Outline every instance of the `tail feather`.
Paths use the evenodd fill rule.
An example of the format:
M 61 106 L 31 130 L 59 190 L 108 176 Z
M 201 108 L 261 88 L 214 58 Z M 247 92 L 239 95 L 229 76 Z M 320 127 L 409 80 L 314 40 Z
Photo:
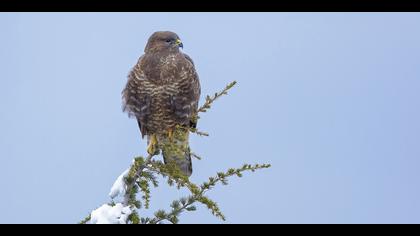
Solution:
M 163 154 L 164 163 L 167 164 L 171 163 L 175 163 L 178 168 L 188 177 L 190 177 L 192 174 L 192 166 L 191 155 L 188 153 L 186 153 L 182 156 L 177 156 L 165 154 L 165 152 L 162 152 Z
M 174 135 L 170 138 L 166 136 L 158 138 L 161 145 L 163 158 L 165 164 L 173 163 L 189 178 L 192 174 L 192 162 L 189 145 L 189 131 L 175 131 Z

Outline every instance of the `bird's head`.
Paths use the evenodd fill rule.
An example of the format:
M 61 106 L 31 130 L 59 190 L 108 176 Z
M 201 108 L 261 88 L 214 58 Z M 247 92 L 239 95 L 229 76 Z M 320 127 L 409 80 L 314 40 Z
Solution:
M 145 52 L 156 52 L 163 51 L 167 50 L 176 52 L 177 50 L 178 52 L 180 47 L 183 48 L 183 46 L 182 42 L 177 34 L 173 32 L 167 31 L 160 31 L 153 33 L 149 38 L 147 44 L 145 48 Z

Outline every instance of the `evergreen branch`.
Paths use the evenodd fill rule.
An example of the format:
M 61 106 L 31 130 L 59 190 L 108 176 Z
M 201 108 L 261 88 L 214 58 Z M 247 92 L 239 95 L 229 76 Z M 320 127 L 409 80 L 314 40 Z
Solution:
M 85 224 L 90 221 L 91 217 L 90 215 L 86 217 L 84 217 L 86 218 L 82 220 L 78 223 L 81 224 Z
M 196 114 L 192 116 L 191 121 L 193 124 L 197 124 L 199 118 L 198 113 L 203 112 L 201 113 L 207 112 L 207 110 L 211 108 L 212 103 L 219 98 L 224 95 L 227 95 L 229 90 L 236 85 L 237 81 L 234 81 L 230 83 L 221 91 L 215 93 L 212 97 L 208 95 L 206 97 L 205 103 L 197 110 Z M 206 132 L 199 131 L 196 127 L 191 127 L 185 128 L 187 127 L 181 127 L 188 130 L 192 133 L 194 133 L 200 136 L 208 136 L 210 135 Z
M 145 206 L 147 209 L 149 204 L 150 199 L 150 195 L 149 186 L 146 180 L 146 184 L 143 180 L 139 180 L 143 177 L 145 177 L 144 170 L 151 162 L 154 155 L 150 154 L 145 159 L 138 157 L 134 159 L 134 162 L 130 168 L 128 175 L 124 180 L 126 185 L 126 191 L 124 195 L 123 205 L 133 205 L 137 208 L 140 208 L 140 202 L 136 200 L 136 194 L 138 191 L 138 187 L 140 187 L 140 190 L 144 192 L 143 199 L 146 201 Z
M 215 93 L 213 97 L 212 97 L 208 95 L 206 96 L 206 100 L 204 104 L 198 109 L 197 113 L 204 112 L 211 108 L 212 103 L 217 99 L 224 95 L 227 95 L 228 90 L 229 90 L 238 82 L 234 81 L 230 83 L 223 89 L 223 90 L 218 93 Z
M 195 203 L 200 203 L 206 206 L 211 212 L 215 216 L 225 222 L 226 219 L 216 202 L 207 197 L 205 194 L 219 183 L 226 185 L 228 184 L 228 178 L 234 176 L 242 177 L 244 171 L 250 171 L 255 172 L 255 170 L 269 168 L 269 164 L 259 164 L 253 165 L 245 164 L 240 168 L 235 169 L 231 168 L 224 172 L 218 172 L 216 176 L 210 178 L 205 182 L 199 186 L 191 182 L 188 177 L 184 175 L 175 162 L 164 163 L 160 161 L 152 160 L 153 156 L 158 155 L 160 151 L 145 158 L 141 157 L 135 158 L 129 170 L 117 179 L 115 186 L 121 186 L 121 181 L 124 181 L 124 190 L 120 187 L 112 188 L 118 190 L 111 190 L 113 198 L 115 192 L 124 193 L 122 202 L 116 204 L 112 201 L 108 204 L 103 205 L 106 210 L 109 206 L 123 208 L 122 214 L 130 214 L 124 218 L 117 218 L 117 222 L 137 224 L 158 224 L 167 221 L 174 224 L 178 224 L 180 214 L 187 211 L 196 211 Z M 178 189 L 185 186 L 191 193 L 188 197 L 181 198 L 172 202 L 171 206 L 171 211 L 168 213 L 163 210 L 156 211 L 153 218 L 145 217 L 140 217 L 138 211 L 143 205 L 147 209 L 150 205 L 150 184 L 158 188 L 158 183 L 156 175 L 160 175 L 167 179 L 167 183 L 171 186 L 175 185 Z M 192 118 L 192 123 L 196 124 L 199 118 L 198 113 L 205 112 L 210 109 L 213 102 L 225 94 L 236 84 L 236 80 L 226 86 L 221 92 L 215 93 L 213 97 L 207 96 L 204 104 L 198 110 L 196 114 Z M 208 136 L 208 133 L 200 131 L 195 127 L 186 127 L 178 125 L 175 130 L 175 135 L 185 135 L 186 131 L 202 136 Z M 174 149 L 183 153 L 188 152 L 191 156 L 201 160 L 201 157 L 192 152 L 188 146 L 186 149 L 179 150 L 171 144 L 163 145 L 158 144 L 158 150 L 166 151 Z M 91 214 L 79 223 L 84 224 L 89 222 L 93 216 Z M 141 191 L 143 202 L 138 200 L 136 196 Z
M 133 163 L 130 168 L 128 174 L 124 179 L 124 182 L 126 186 L 126 190 L 123 197 L 123 204 L 132 207 L 133 211 L 128 218 L 132 223 L 138 222 L 139 215 L 135 209 L 140 209 L 142 204 L 137 200 L 136 195 L 139 189 L 144 193 L 142 198 L 145 202 L 145 206 L 146 210 L 149 206 L 150 200 L 150 190 L 148 180 L 152 182 L 155 187 L 157 187 L 157 182 L 155 177 L 144 171 L 147 166 L 152 162 L 152 158 L 154 155 L 149 154 L 146 158 L 140 157 L 135 158 Z M 91 214 L 83 220 L 78 223 L 80 224 L 85 224 L 91 220 Z M 107 205 L 115 205 L 112 201 Z M 141 178 L 146 176 L 147 180 Z
M 206 132 L 200 131 L 196 128 L 192 127 L 187 127 L 178 125 L 174 128 L 177 130 L 189 131 L 189 132 L 194 133 L 200 136 L 208 136 L 210 135 Z M 191 118 L 193 119 L 196 117 Z
M 217 204 L 217 203 L 205 196 L 205 193 L 214 187 L 217 183 L 221 182 L 223 185 L 227 185 L 227 178 L 234 176 L 242 177 L 242 173 L 246 171 L 251 171 L 253 172 L 259 169 L 264 169 L 272 166 L 269 164 L 262 164 L 264 165 L 257 164 L 253 166 L 248 164 L 244 164 L 241 168 L 234 169 L 232 168 L 225 172 L 221 172 L 217 173 L 217 176 L 209 178 L 209 181 L 205 182 L 199 187 L 192 183 L 187 179 L 171 176 L 169 172 L 165 172 L 165 170 L 159 169 L 161 172 L 159 173 L 167 173 L 168 178 L 172 178 L 176 181 L 183 181 L 180 185 L 188 187 L 192 194 L 187 198 L 181 198 L 180 200 L 174 201 L 171 205 L 172 209 L 170 213 L 160 210 L 155 213 L 155 217 L 147 222 L 154 225 L 166 220 L 174 224 L 178 223 L 178 218 L 181 213 L 185 211 L 195 211 L 196 207 L 193 205 L 197 202 L 199 202 L 207 207 L 212 213 L 214 215 L 224 221 L 226 220 L 225 216 L 221 211 Z
M 194 133 L 200 136 L 208 136 L 210 135 L 206 132 L 199 131 L 197 128 L 191 128 L 193 127 L 189 128 L 189 131 L 192 133 Z

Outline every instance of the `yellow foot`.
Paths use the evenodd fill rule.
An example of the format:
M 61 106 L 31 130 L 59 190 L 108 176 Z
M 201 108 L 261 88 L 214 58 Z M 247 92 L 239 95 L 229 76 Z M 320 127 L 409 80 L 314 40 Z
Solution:
M 168 132 L 168 137 L 170 141 L 173 141 L 174 134 L 174 130 L 173 129 L 169 129 Z
M 154 155 L 157 151 L 157 139 L 155 134 L 151 135 L 149 143 L 147 150 L 147 151 L 150 155 Z

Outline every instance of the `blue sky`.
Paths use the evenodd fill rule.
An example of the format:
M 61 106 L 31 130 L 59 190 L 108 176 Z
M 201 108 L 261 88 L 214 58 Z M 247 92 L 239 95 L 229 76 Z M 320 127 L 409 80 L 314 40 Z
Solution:
M 248 163 L 272 163 L 271 169 L 245 175 L 242 179 L 232 179 L 229 186 L 219 186 L 208 194 L 218 203 L 227 217 L 227 223 L 420 223 L 420 158 L 420 66 L 420 14 L 416 13 L 0 13 L 0 105 L 1 109 L 0 122 L 0 223 L 76 223 L 92 210 L 109 201 L 108 192 L 117 176 L 129 166 L 133 157 L 145 153 L 145 141 L 140 139 L 136 122 L 121 111 L 121 91 L 125 85 L 128 72 L 143 52 L 146 40 L 153 31 L 170 30 L 178 33 L 184 44 L 184 51 L 193 58 L 200 76 L 203 96 L 217 91 L 235 79 L 239 83 L 227 97 L 222 98 L 200 121 L 199 128 L 212 134 L 207 138 L 192 136 L 191 146 L 204 160 L 194 162 L 193 182 L 201 182 L 218 171 Z M 168 208 L 169 203 L 181 194 L 172 189 L 164 187 L 152 192 L 152 209 Z M 182 215 L 180 223 L 220 223 L 205 209 L 200 206 L 198 212 Z

